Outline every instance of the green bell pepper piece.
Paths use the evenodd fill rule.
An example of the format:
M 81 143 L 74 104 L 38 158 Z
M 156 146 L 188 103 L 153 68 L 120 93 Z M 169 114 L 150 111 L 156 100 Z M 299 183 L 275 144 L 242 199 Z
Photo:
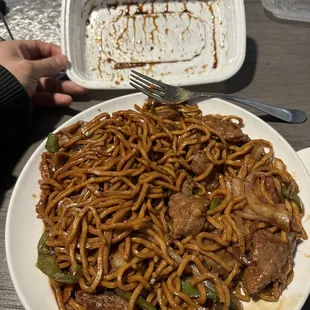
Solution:
M 291 187 L 290 185 L 287 189 L 285 186 L 282 186 L 282 192 L 283 196 L 295 202 L 299 209 L 300 213 L 303 213 L 304 211 L 304 207 L 302 201 L 298 195 L 297 193 L 292 193 L 291 191 Z
M 194 298 L 198 298 L 200 296 L 198 291 L 195 287 L 190 284 L 190 282 L 192 278 L 191 277 L 187 277 L 181 280 L 182 292 L 188 295 L 189 297 Z
M 215 197 L 211 202 L 209 209 L 212 210 L 216 208 L 221 202 L 223 200 L 219 199 L 221 198 Z
M 39 269 L 52 280 L 54 280 L 60 283 L 68 284 L 72 284 L 76 282 L 81 275 L 81 269 L 80 265 L 75 272 L 66 274 L 61 269 L 58 264 L 56 260 L 56 256 L 50 252 L 50 248 L 46 244 L 48 237 L 48 231 L 44 232 L 39 241 L 37 249 L 38 249 L 38 257 L 37 261 L 36 266 Z
M 53 153 L 58 152 L 60 148 L 59 143 L 59 139 L 57 135 L 52 133 L 51 132 L 48 136 L 47 141 L 45 147 L 48 152 Z
M 138 297 L 136 300 L 136 305 L 143 309 L 144 310 L 157 310 L 157 308 L 150 303 L 146 301 L 146 300 L 141 297 Z M 115 290 L 116 294 L 123 298 L 123 299 L 130 300 L 132 293 L 128 292 L 125 292 L 117 288 Z

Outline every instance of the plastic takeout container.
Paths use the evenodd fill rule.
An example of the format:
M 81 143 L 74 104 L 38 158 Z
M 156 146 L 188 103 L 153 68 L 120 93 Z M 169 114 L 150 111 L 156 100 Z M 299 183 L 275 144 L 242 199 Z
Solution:
M 270 11 L 273 15 L 280 19 L 294 20 L 295 21 L 310 22 L 310 0 L 262 0 L 262 3 L 266 10 Z
M 70 79 L 80 85 L 90 89 L 131 88 L 129 81 L 130 70 L 134 69 L 157 79 L 176 85 L 189 85 L 218 82 L 229 79 L 239 70 L 244 61 L 246 48 L 246 29 L 244 5 L 243 0 L 183 1 L 118 1 L 86 0 L 82 1 L 64 0 L 62 8 L 62 47 L 70 62 L 70 66 L 67 72 Z

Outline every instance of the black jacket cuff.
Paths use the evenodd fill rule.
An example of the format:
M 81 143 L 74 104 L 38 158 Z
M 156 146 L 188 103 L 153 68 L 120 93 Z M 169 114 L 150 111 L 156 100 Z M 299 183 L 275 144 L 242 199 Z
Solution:
M 20 136 L 27 132 L 30 128 L 30 124 L 32 112 L 32 106 L 29 98 L 27 93 L 25 89 L 17 79 L 7 69 L 0 65 L 0 130 L 1 140 L 9 140 L 16 137 Z

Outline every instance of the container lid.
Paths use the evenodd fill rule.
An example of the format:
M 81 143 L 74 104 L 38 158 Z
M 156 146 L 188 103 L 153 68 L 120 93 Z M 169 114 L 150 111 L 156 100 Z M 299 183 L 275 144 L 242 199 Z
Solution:
M 310 0 L 262 0 L 263 6 L 275 16 L 280 19 L 292 20 L 306 22 L 310 22 Z

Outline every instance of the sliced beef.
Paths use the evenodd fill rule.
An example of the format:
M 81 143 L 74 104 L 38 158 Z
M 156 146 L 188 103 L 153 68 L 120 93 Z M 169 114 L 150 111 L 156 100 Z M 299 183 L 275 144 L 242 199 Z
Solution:
M 157 111 L 157 114 L 159 118 L 164 119 L 168 119 L 173 121 L 177 121 L 181 119 L 182 116 L 181 113 L 176 110 L 172 109 L 167 110 L 169 109 L 162 111 Z
M 192 194 L 194 187 L 195 184 L 193 179 L 188 174 L 184 181 L 181 188 L 181 192 L 186 195 L 192 195 Z
M 231 253 L 233 256 L 240 264 L 248 266 L 251 262 L 248 256 L 246 255 L 241 253 L 239 245 L 235 243 L 231 248 Z
M 284 282 L 288 274 L 292 268 L 293 254 L 295 247 L 295 238 L 291 239 L 289 243 L 283 243 L 278 235 L 273 234 L 269 230 L 265 229 L 256 231 L 253 235 L 252 242 L 252 262 L 245 270 L 243 281 L 246 288 L 251 295 L 253 295 L 259 292 L 263 289 L 270 283 L 276 280 Z
M 219 133 L 227 142 L 241 145 L 249 141 L 250 141 L 249 137 L 243 133 L 240 127 L 236 124 L 230 120 L 225 120 L 222 118 L 210 115 L 206 115 L 205 117 L 205 121 L 207 125 Z
M 208 169 L 211 164 L 204 151 L 198 151 L 194 156 L 192 161 L 191 166 L 193 173 L 197 176 L 202 174 Z
M 168 213 L 172 220 L 172 229 L 171 233 L 172 237 L 177 239 L 183 237 L 190 235 L 196 236 L 202 229 L 205 223 L 205 215 L 206 209 L 209 203 L 208 199 L 204 197 L 195 197 L 192 193 L 194 186 L 194 182 L 190 176 L 188 175 L 182 185 L 181 192 L 171 195 L 169 199 L 168 206 Z
M 172 220 L 172 236 L 177 239 L 183 237 L 190 235 L 196 236 L 202 229 L 205 223 L 205 212 L 209 202 L 206 198 L 202 197 L 196 198 L 195 196 L 182 193 L 176 193 L 171 196 L 168 203 L 169 209 L 169 215 Z
M 281 202 L 279 195 L 272 177 L 266 177 L 265 182 L 266 189 L 268 193 L 274 204 L 280 204 Z
M 80 290 L 77 293 L 76 297 L 76 301 L 82 305 L 87 309 L 85 310 L 124 310 L 128 309 L 128 301 L 124 299 L 113 293 L 100 294 L 96 295 L 89 294 Z
M 196 144 L 191 146 L 193 154 L 195 155 L 201 148 L 201 145 L 200 144 Z
M 198 176 L 202 174 L 208 169 L 211 164 L 204 151 L 200 150 L 201 151 L 197 151 L 193 158 L 191 165 L 192 170 L 195 175 Z M 219 166 L 215 166 L 211 171 L 207 178 L 203 181 L 205 187 L 207 191 L 211 191 L 216 189 L 219 185 L 219 176 L 218 174 Z

